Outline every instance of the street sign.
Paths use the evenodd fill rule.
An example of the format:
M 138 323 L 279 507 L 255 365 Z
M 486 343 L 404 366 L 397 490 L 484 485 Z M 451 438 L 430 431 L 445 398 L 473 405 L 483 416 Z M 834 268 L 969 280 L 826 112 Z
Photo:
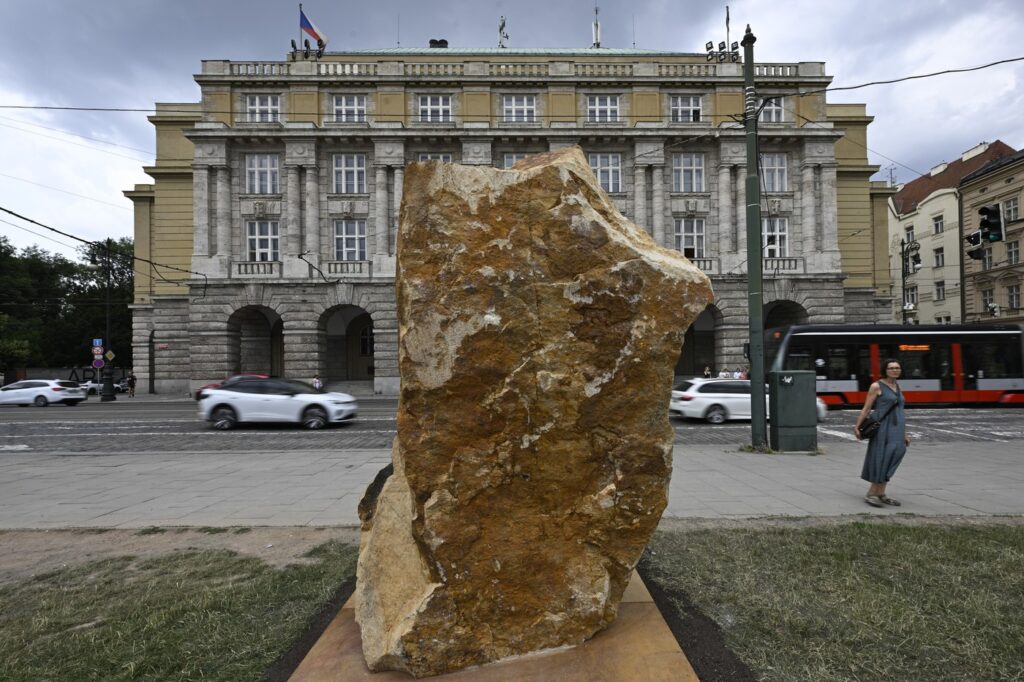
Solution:
M 91 350 L 93 355 L 96 356 L 102 356 L 104 352 L 104 350 L 103 346 L 94 346 Z
M 107 361 L 113 361 L 115 357 L 115 355 L 113 351 L 109 351 L 103 356 L 105 357 Z
M 92 367 L 95 369 L 102 369 L 105 365 L 105 361 L 101 358 L 95 358 L 92 363 Z
M 95 338 L 92 341 L 92 345 L 95 347 L 104 345 L 103 344 L 103 339 Z

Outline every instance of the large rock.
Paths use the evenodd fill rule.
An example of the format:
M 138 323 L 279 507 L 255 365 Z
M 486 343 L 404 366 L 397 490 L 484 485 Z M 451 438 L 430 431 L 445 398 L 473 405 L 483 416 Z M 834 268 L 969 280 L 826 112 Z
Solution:
M 647 233 L 620 215 L 599 185 L 579 148 L 527 158 L 510 171 L 435 163 L 412 164 L 407 170 L 398 247 L 399 358 L 402 382 L 391 476 L 381 475 L 360 507 L 363 524 L 355 608 L 370 670 L 401 669 L 421 677 L 544 649 L 578 644 L 613 622 L 625 585 L 667 503 L 673 439 L 667 412 L 673 372 L 685 329 L 712 299 L 708 278 L 678 253 L 656 246 Z

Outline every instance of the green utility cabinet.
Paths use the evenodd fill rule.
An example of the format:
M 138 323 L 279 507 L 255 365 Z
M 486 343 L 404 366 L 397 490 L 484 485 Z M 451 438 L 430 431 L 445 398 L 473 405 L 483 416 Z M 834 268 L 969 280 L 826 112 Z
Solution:
M 817 451 L 817 443 L 816 373 L 812 371 L 773 371 L 768 373 L 769 407 L 769 442 L 772 449 L 778 451 Z

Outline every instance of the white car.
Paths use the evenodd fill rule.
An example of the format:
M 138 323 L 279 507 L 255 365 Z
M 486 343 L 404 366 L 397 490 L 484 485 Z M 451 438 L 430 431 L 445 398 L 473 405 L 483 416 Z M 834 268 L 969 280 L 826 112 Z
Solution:
M 80 386 L 86 391 L 88 395 L 97 395 L 101 394 L 103 385 L 102 381 L 89 380 L 81 383 Z M 127 391 L 127 386 L 121 382 L 125 381 L 123 380 L 113 382 L 113 385 L 115 393 Z
M 358 407 L 356 399 L 348 394 L 319 391 L 308 384 L 293 380 L 259 377 L 239 377 L 217 388 L 205 389 L 198 401 L 200 418 L 212 423 L 213 429 L 228 430 L 243 422 L 285 422 L 300 423 L 308 429 L 320 429 L 332 423 L 350 421 L 356 417 Z
M 670 416 L 700 419 L 704 419 L 713 424 L 720 424 L 728 420 L 751 418 L 750 380 L 737 379 L 693 379 L 682 382 L 673 389 L 669 406 Z M 816 397 L 816 409 L 818 421 L 824 421 L 827 411 L 827 406 L 821 399 Z
M 31 379 L 10 384 L 0 389 L 0 404 L 13 404 L 21 406 L 35 405 L 41 407 L 45 407 L 52 403 L 62 403 L 69 406 L 73 406 L 87 399 L 87 393 L 76 382 L 56 380 L 39 380 Z

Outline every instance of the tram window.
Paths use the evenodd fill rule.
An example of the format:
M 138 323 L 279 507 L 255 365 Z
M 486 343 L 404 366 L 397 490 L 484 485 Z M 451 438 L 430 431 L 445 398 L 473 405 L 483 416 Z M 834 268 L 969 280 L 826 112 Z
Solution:
M 966 371 L 968 375 L 973 375 L 980 379 L 1011 378 L 1018 378 L 1022 376 L 1020 341 L 1018 337 L 1004 339 L 992 338 L 972 340 L 964 344 L 963 354 Z
M 828 379 L 833 380 L 846 380 L 851 378 L 851 374 L 856 374 L 851 369 L 851 359 L 850 348 L 847 346 L 834 346 L 826 349 L 826 363 L 825 374 Z
M 810 370 L 820 374 L 815 364 L 816 354 L 816 348 L 817 344 L 812 340 L 796 336 L 791 338 L 787 348 L 785 365 L 784 369 L 791 370 Z
M 951 350 L 949 344 L 931 343 L 913 343 L 911 344 L 880 344 L 880 351 L 883 363 L 887 358 L 898 358 L 902 369 L 901 378 L 905 380 L 924 379 L 939 380 L 941 390 L 951 390 L 953 386 Z

